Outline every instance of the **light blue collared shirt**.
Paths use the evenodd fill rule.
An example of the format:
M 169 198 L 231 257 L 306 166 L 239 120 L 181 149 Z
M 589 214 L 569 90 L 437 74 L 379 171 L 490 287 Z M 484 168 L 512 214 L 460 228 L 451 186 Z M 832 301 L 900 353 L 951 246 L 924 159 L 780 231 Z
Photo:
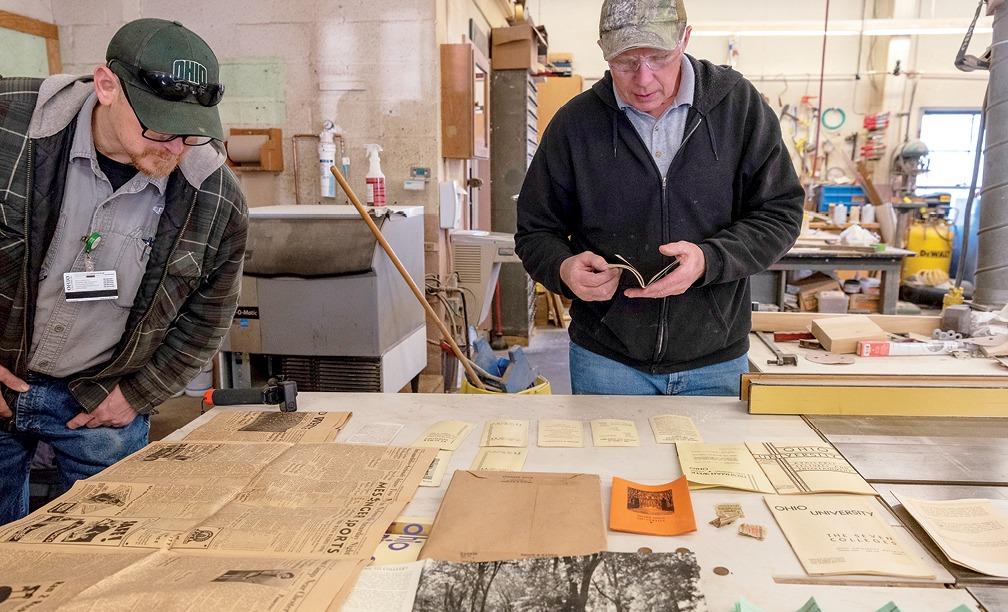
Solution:
M 661 117 L 657 118 L 636 109 L 622 99 L 615 87 L 613 88 L 617 104 L 632 123 L 650 152 L 662 175 L 666 175 L 673 159 L 681 146 L 684 135 L 689 108 L 693 105 L 695 90 L 695 71 L 688 57 L 683 55 L 681 64 L 679 89 L 672 104 Z

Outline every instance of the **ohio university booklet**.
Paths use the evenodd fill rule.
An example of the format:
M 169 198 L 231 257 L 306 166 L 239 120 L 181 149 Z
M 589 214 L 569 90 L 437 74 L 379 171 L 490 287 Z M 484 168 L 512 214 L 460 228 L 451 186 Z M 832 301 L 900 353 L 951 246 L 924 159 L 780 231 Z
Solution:
M 808 495 L 804 496 L 764 496 L 766 503 L 808 575 L 833 575 L 860 574 L 920 578 L 934 578 L 933 574 L 918 557 L 904 549 L 893 530 L 876 513 L 864 496 L 850 495 Z

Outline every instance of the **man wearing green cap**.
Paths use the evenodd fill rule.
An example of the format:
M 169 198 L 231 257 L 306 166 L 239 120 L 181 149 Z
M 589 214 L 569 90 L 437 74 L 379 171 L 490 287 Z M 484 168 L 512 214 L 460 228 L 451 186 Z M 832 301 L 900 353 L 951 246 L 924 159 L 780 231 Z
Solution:
M 52 446 L 62 486 L 68 487 L 146 445 L 150 415 L 161 402 L 183 388 L 209 360 L 228 329 L 236 307 L 247 228 L 247 213 L 242 193 L 218 145 L 224 136 L 217 109 L 224 92 L 215 55 L 201 38 L 177 22 L 145 18 L 125 24 L 109 43 L 105 63 L 86 76 L 57 75 L 46 79 L 0 78 L 0 405 L 0 524 L 27 514 L 29 463 L 40 440 Z
M 747 370 L 748 335 L 751 327 L 749 276 L 766 269 L 790 248 L 801 230 L 803 191 L 782 141 L 777 118 L 753 86 L 734 70 L 686 55 L 690 35 L 683 0 L 605 0 L 601 11 L 599 44 L 610 69 L 599 82 L 564 106 L 551 120 L 527 174 L 519 199 L 516 249 L 530 275 L 552 291 L 572 297 L 570 365 L 573 393 L 633 394 L 737 395 L 740 375 Z M 631 275 L 609 265 L 626 259 L 648 280 L 671 265 L 671 272 L 643 288 Z

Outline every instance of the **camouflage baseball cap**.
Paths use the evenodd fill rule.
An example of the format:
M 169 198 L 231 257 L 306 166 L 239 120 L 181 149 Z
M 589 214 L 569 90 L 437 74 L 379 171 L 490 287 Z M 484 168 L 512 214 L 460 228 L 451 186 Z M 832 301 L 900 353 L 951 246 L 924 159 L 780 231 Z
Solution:
M 687 18 L 683 0 L 605 0 L 602 7 L 599 30 L 600 39 L 599 44 L 603 51 L 605 60 L 608 61 L 628 50 L 639 48 L 674 49 L 682 38 L 687 24 Z

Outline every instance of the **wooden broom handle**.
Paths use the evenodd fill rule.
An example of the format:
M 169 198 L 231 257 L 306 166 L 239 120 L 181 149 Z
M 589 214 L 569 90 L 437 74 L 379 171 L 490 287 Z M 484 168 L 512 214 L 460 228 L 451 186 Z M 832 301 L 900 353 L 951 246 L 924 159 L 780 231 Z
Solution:
M 452 351 L 465 369 L 469 379 L 479 389 L 486 390 L 485 386 L 472 367 L 470 361 L 462 352 L 445 324 L 435 312 L 403 265 L 391 246 L 387 241 L 338 168 L 333 165 L 330 170 L 345 193 L 384 250 L 430 318 L 437 324 L 445 341 L 449 344 Z

